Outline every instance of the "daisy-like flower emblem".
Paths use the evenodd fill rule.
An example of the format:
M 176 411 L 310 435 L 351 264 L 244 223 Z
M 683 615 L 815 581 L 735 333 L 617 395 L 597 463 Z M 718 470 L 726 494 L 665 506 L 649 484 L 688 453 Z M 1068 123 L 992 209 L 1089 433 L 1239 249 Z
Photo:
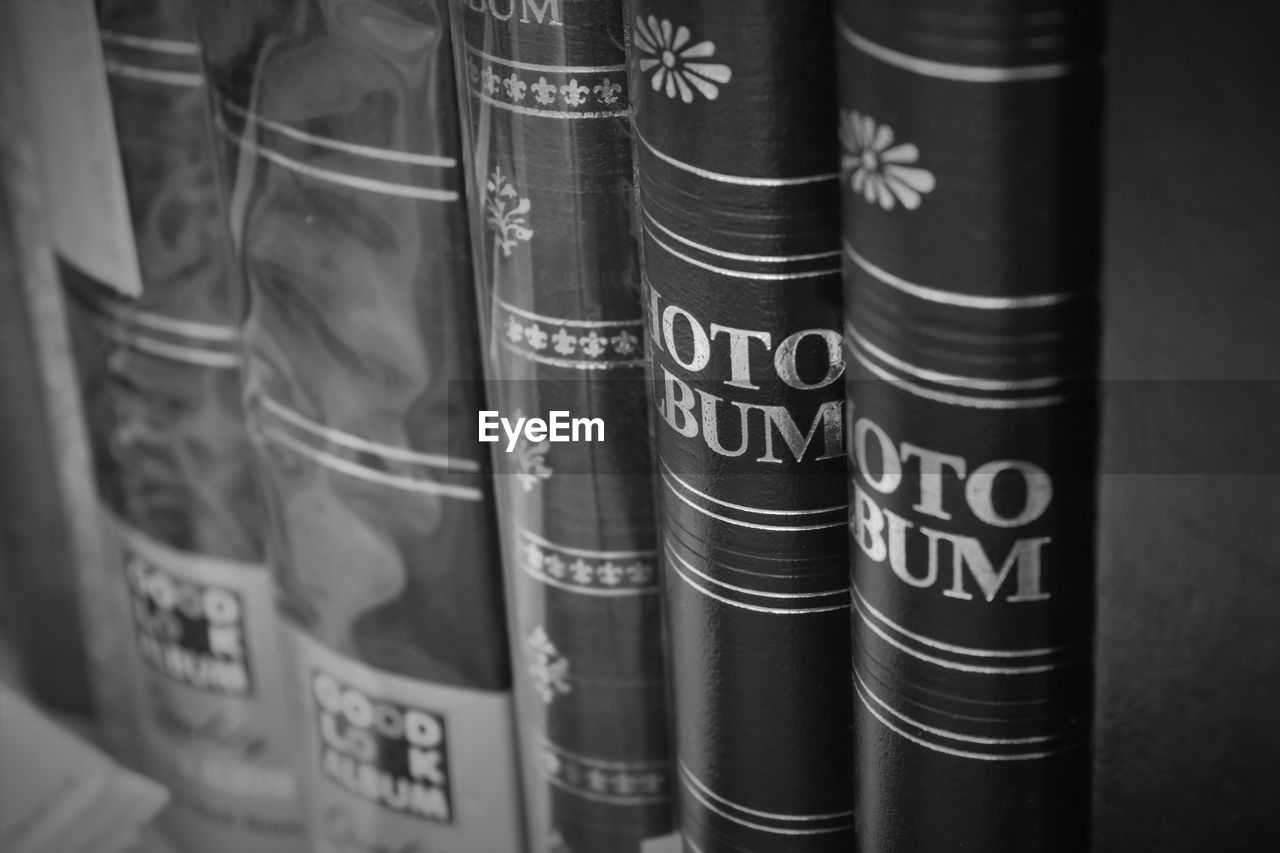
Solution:
M 692 35 L 686 26 L 675 27 L 670 20 L 649 16 L 647 22 L 640 17 L 636 18 L 635 43 L 644 54 L 639 60 L 642 73 L 652 73 L 651 83 L 654 91 L 664 91 L 668 97 L 674 98 L 678 94 L 684 103 L 693 103 L 695 90 L 710 100 L 715 100 L 719 92 L 718 84 L 728 84 L 733 74 L 727 65 L 702 61 L 714 57 L 715 45 L 709 40 L 690 45 Z
M 842 158 L 842 166 L 854 192 L 862 195 L 867 202 L 878 203 L 885 211 L 892 210 L 899 203 L 908 210 L 916 210 L 922 202 L 922 196 L 932 191 L 937 184 L 931 172 L 916 165 L 920 155 L 917 146 L 911 143 L 894 144 L 895 136 L 892 128 L 856 111 L 841 111 L 840 136 L 845 152 Z

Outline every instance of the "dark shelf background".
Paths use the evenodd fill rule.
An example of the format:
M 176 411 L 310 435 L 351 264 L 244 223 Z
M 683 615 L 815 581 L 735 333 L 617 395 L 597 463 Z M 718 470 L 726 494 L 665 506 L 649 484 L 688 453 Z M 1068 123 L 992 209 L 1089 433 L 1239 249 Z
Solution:
M 1095 851 L 1280 851 L 1280 428 L 1280 4 L 1269 0 L 1112 0 L 1110 18 L 1104 371 L 1107 382 L 1101 483 L 1095 815 Z

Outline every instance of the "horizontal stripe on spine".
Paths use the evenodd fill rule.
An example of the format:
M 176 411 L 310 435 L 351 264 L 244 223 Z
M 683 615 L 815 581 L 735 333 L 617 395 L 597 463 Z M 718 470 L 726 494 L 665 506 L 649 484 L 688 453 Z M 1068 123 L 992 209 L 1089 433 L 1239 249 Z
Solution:
M 200 52 L 199 47 L 195 42 L 149 37 L 105 29 L 101 29 L 100 38 L 104 43 L 153 52 L 184 56 L 197 56 Z
M 623 73 L 627 71 L 626 63 L 595 66 L 568 66 L 537 64 L 519 61 L 490 54 L 469 44 L 465 46 L 469 53 L 485 60 L 523 70 L 537 71 L 562 74 L 588 74 Z
M 85 310 L 94 328 L 118 345 L 149 355 L 175 362 L 213 369 L 236 369 L 242 364 L 236 331 L 226 326 L 179 319 L 137 309 L 108 294 L 101 288 L 70 287 L 66 290 L 70 298 Z
M 483 498 L 481 466 L 474 460 L 421 452 L 352 435 L 319 423 L 269 397 L 261 395 L 250 399 L 250 426 L 269 440 L 335 471 L 400 490 L 477 501 Z M 373 467 L 359 460 L 359 456 L 374 457 L 386 467 Z M 462 482 L 440 481 L 441 476 L 451 476 Z M 358 454 L 356 459 L 344 454 Z
M 1021 379 L 998 379 L 961 376 L 918 366 L 895 356 L 867 340 L 852 323 L 845 323 L 845 333 L 849 342 L 869 358 L 873 358 L 890 369 L 897 370 L 923 381 L 955 388 L 982 391 L 1004 391 L 1008 392 L 1035 391 L 1061 386 L 1068 381 L 1066 377 L 1052 376 Z
M 593 321 L 556 318 L 539 314 L 511 305 L 495 295 L 493 299 L 493 333 L 504 348 L 516 355 L 534 362 L 580 370 L 595 370 L 642 367 L 647 363 L 643 353 L 644 323 L 642 318 L 613 321 Z M 586 329 L 585 336 L 577 333 Z
M 832 598 L 840 599 L 843 603 L 841 609 L 849 606 L 850 586 L 845 586 L 831 589 L 805 592 L 780 592 L 771 590 L 753 589 L 732 584 L 717 579 L 693 567 L 691 563 L 676 555 L 675 546 L 668 537 L 664 543 L 668 554 L 675 557 L 687 568 L 695 574 L 715 584 L 732 590 L 754 595 L 775 599 L 799 599 Z
M 360 157 L 402 164 L 428 167 L 453 168 L 457 166 L 456 158 L 441 155 L 417 153 L 347 142 L 314 134 L 275 120 L 266 118 L 246 109 L 226 98 L 220 98 L 219 103 L 222 109 L 251 125 L 263 127 L 296 141 Z
M 667 761 L 624 761 L 587 756 L 567 749 L 539 736 L 537 746 L 540 752 L 538 759 L 540 775 L 549 783 L 568 793 L 587 800 L 615 805 L 632 806 L 666 803 L 670 798 L 671 763 Z
M 782 178 L 772 178 L 743 176 L 717 172 L 687 163 L 677 159 L 653 146 L 636 128 L 633 135 L 648 152 L 664 163 L 699 177 L 718 182 L 750 187 L 784 187 L 799 186 L 838 180 L 839 172 L 826 173 L 805 176 Z
M 403 491 L 434 495 L 471 501 L 483 500 L 483 492 L 477 488 L 456 486 L 435 481 L 394 475 L 354 463 L 348 459 L 319 450 L 304 443 L 275 427 L 258 425 L 256 431 L 269 441 L 286 448 L 325 467 L 352 477 Z
M 104 64 L 108 75 L 157 84 L 189 88 L 198 88 L 204 85 L 204 78 L 201 74 L 190 72 L 151 68 L 107 58 Z
M 618 597 L 656 594 L 659 589 L 655 550 L 631 551 L 600 551 L 563 546 L 552 542 L 517 525 L 517 533 L 521 541 L 514 559 L 526 574 L 538 581 L 572 593 L 601 597 Z
M 643 227 L 649 239 L 672 256 L 686 263 L 723 276 L 762 281 L 782 281 L 813 278 L 825 276 L 834 276 L 840 273 L 839 267 L 811 271 L 788 273 L 755 272 L 730 269 L 703 261 L 686 254 L 675 248 L 657 236 L 646 222 Z
M 940 737 L 965 743 L 993 746 L 1022 746 L 1034 744 L 1045 744 L 1053 741 L 1077 736 L 1078 732 L 1074 730 L 1065 732 L 1019 737 L 996 737 L 972 734 L 944 729 L 921 722 L 892 707 L 875 693 L 856 670 L 853 674 L 855 689 L 859 690 L 884 711 L 903 723 L 923 731 Z
M 733 802 L 717 794 L 705 783 L 694 775 L 682 760 L 679 765 L 682 787 L 707 809 L 722 818 L 738 825 L 772 834 L 800 836 L 816 835 L 848 831 L 852 826 L 853 810 L 824 814 L 792 814 L 769 812 L 750 808 Z M 802 826 L 802 824 L 828 823 L 828 826 Z M 768 824 L 760 821 L 773 821 Z
M 877 364 L 851 341 L 846 340 L 846 349 L 857 363 L 879 379 L 892 384 L 896 388 L 917 397 L 944 404 L 970 408 L 1003 410 L 1041 408 L 1060 405 L 1069 398 L 1062 395 L 1017 398 L 1013 397 L 1003 398 L 959 393 L 960 386 L 949 385 L 946 391 L 925 387 L 892 372 L 882 364 Z
M 646 207 L 641 209 L 644 217 L 665 235 L 693 249 L 722 258 L 752 262 L 782 264 L 818 260 L 834 259 L 839 257 L 841 253 L 838 249 L 833 251 L 791 255 L 759 255 L 726 251 L 699 243 L 677 233 L 659 222 Z
M 146 354 L 189 365 L 214 369 L 235 369 L 241 367 L 242 361 L 238 354 L 231 352 L 204 350 L 172 343 L 121 327 L 104 318 L 94 318 L 94 325 L 114 343 Z
M 983 658 L 1026 658 L 1050 656 L 1072 651 L 1072 647 L 1064 645 L 1027 649 L 1017 649 L 1011 650 L 978 648 L 945 643 L 913 632 L 890 619 L 869 603 L 855 584 L 852 591 L 860 610 L 865 611 L 862 615 L 871 617 L 887 628 L 909 639 L 941 651 L 950 652 L 958 655 Z
M 269 396 L 261 395 L 255 398 L 267 412 L 308 433 L 343 447 L 380 456 L 390 460 L 459 472 L 478 473 L 482 470 L 480 464 L 474 460 L 420 452 L 403 447 L 373 441 L 320 424 L 289 408 Z
M 599 328 L 625 326 L 633 326 L 643 328 L 644 322 L 643 318 L 630 318 L 623 320 L 587 320 L 558 318 L 540 314 L 518 307 L 496 296 L 494 298 L 496 303 L 509 312 L 532 320 L 560 325 L 587 328 Z
M 675 473 L 664 459 L 661 464 L 663 476 L 671 479 L 683 489 L 698 497 L 725 509 L 740 511 L 747 514 L 754 514 L 773 517 L 802 516 L 818 516 L 835 514 L 840 515 L 842 520 L 834 526 L 843 526 L 844 522 L 843 517 L 847 510 L 847 504 L 837 504 L 824 507 L 804 509 L 777 509 L 752 506 L 730 502 L 713 496 L 696 488 Z
M 953 671 L 979 674 L 1013 676 L 1039 674 L 1073 665 L 1075 662 L 1058 662 L 1015 665 L 995 665 L 957 662 L 914 648 L 903 640 L 891 636 L 889 632 L 863 610 L 861 601 L 856 598 L 852 601 L 854 613 L 857 619 L 885 642 L 902 652 L 920 661 Z
M 917 284 L 892 274 L 872 263 L 859 253 L 846 240 L 843 244 L 845 253 L 860 268 L 878 281 L 903 293 L 928 301 L 950 306 L 983 310 L 1002 310 L 1042 308 L 1061 304 L 1080 298 L 1083 294 L 1069 292 L 1015 296 L 988 296 L 959 293 Z
M 96 288 L 91 293 L 84 288 L 77 288 L 74 293 L 75 298 L 92 310 L 109 316 L 115 321 L 129 325 L 135 325 L 197 342 L 209 342 L 233 345 L 237 339 L 237 330 L 231 326 L 177 318 L 138 309 L 106 294 L 99 295 Z
M 601 370 L 642 367 L 647 364 L 647 360 L 643 358 L 627 360 L 591 362 L 543 355 L 515 346 L 505 339 L 501 339 L 500 343 L 505 350 L 527 360 L 551 366 L 582 370 Z
M 223 121 L 214 122 L 222 133 L 242 149 L 258 155 L 275 165 L 316 180 L 363 191 L 421 201 L 456 202 L 460 200 L 460 195 L 457 191 L 415 186 L 353 175 L 307 164 L 272 150 L 230 130 Z
M 905 723 L 892 721 L 877 709 L 856 681 L 854 687 L 855 693 L 861 705 L 877 720 L 888 729 L 918 745 L 936 752 L 955 757 L 995 762 L 1002 761 L 1020 761 L 1044 759 L 1074 749 L 1083 747 L 1084 741 L 1082 736 L 1072 742 L 1066 743 L 1056 748 L 1018 753 L 1003 753 L 983 752 L 971 749 L 961 749 L 932 741 L 922 735 L 908 731 Z
M 494 98 L 488 94 L 473 89 L 472 94 L 484 102 L 494 107 L 522 115 L 563 120 L 592 119 L 612 119 L 629 117 L 631 113 L 629 105 L 621 109 L 612 111 L 572 111 L 537 109 L 506 102 Z
M 833 594 L 841 599 L 841 603 L 821 606 L 803 606 L 783 607 L 759 605 L 728 597 L 728 593 L 733 592 L 746 595 L 764 597 L 777 601 L 796 598 L 803 594 L 784 594 L 752 590 L 723 583 L 694 568 L 692 564 L 680 556 L 668 541 L 666 548 L 667 564 L 685 584 L 708 597 L 737 608 L 776 615 L 803 615 L 847 610 L 850 606 L 848 590 Z M 720 594 L 703 585 L 704 581 L 719 587 L 727 594 Z M 808 595 L 832 595 L 824 593 L 813 593 Z
M 936 61 L 906 54 L 871 41 L 857 34 L 838 14 L 836 20 L 837 29 L 845 41 L 857 50 L 880 61 L 913 73 L 957 82 L 976 83 L 1013 83 L 1056 79 L 1091 66 L 1081 63 L 1050 63 L 1020 66 L 982 66 Z

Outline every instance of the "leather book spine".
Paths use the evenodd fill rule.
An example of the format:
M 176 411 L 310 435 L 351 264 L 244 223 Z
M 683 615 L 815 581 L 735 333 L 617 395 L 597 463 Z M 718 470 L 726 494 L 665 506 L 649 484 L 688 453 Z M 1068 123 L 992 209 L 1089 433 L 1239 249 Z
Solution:
M 773 2 L 642 0 L 633 4 L 631 73 L 639 199 L 661 506 L 661 544 L 672 657 L 681 831 L 690 851 L 836 851 L 850 848 L 852 832 L 851 723 L 845 464 L 844 458 L 837 144 L 832 129 L 836 92 L 829 5 L 799 14 Z
M 429 849 L 449 853 L 522 851 L 508 652 L 491 483 L 487 462 L 473 438 L 481 386 L 448 1 L 405 3 L 376 0 L 261 3 L 247 0 L 202 8 L 203 49 L 211 80 L 230 221 L 247 290 L 243 322 L 248 420 L 267 503 L 270 549 L 299 704 L 300 770 L 307 838 L 317 851 Z
M 643 344 L 644 324 L 638 252 L 632 229 L 634 192 L 624 4 L 619 0 L 552 0 L 539 4 L 456 0 L 454 22 L 477 284 L 490 408 L 500 417 L 599 419 L 600 433 L 512 442 L 495 425 L 493 450 L 505 562 L 529 845 L 537 853 L 638 853 L 646 839 L 671 833 L 671 761 Z
M 838 16 L 849 440 L 858 849 L 892 852 L 917 850 L 1076 851 L 1087 849 L 1090 805 L 1089 760 L 1100 209 L 1100 4 L 1044 0 L 961 4 L 939 0 L 841 0 Z

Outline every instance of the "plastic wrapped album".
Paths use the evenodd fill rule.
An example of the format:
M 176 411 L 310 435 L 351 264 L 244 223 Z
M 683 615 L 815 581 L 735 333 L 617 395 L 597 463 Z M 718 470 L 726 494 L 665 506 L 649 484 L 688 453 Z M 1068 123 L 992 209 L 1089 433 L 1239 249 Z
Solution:
M 530 848 L 541 853 L 638 853 L 645 841 L 672 833 L 672 775 L 644 351 L 644 316 L 634 222 L 625 6 L 624 2 L 526 4 L 518 15 L 481 2 L 457 3 L 454 23 L 480 311 L 491 409 L 509 419 L 560 412 L 574 419 L 599 420 L 599 432 L 579 434 L 577 441 L 500 441 L 494 453 L 507 582 Z
M 119 677 L 123 705 L 103 709 L 112 730 L 132 725 L 131 743 L 115 745 L 173 791 L 173 804 L 160 819 L 173 838 L 190 851 L 291 851 L 301 849 L 289 726 L 269 572 L 263 565 L 263 529 L 241 408 L 241 382 L 233 303 L 236 284 L 219 211 L 198 47 L 185 4 L 164 0 L 104 0 L 99 6 L 100 35 L 138 266 L 140 290 L 100 279 L 66 254 L 59 257 L 110 553 L 120 561 L 106 567 L 121 640 L 111 665 Z
M 247 413 L 267 498 L 271 560 L 276 571 L 299 711 L 301 778 L 307 835 L 314 850 L 427 849 L 444 853 L 484 853 L 521 849 L 509 665 L 490 481 L 473 433 L 480 374 L 447 3 L 316 0 L 246 2 L 203 5 L 201 23 L 224 162 L 232 230 L 247 287 L 244 327 Z

